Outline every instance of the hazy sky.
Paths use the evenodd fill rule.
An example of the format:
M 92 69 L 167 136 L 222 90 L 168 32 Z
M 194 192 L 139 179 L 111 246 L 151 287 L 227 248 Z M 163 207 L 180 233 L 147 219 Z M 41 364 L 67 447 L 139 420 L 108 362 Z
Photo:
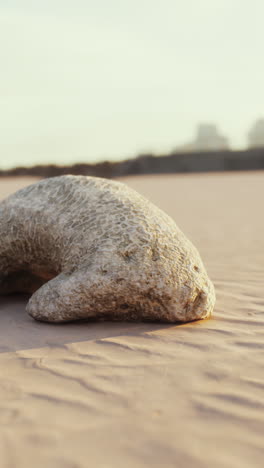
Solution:
M 264 0 L 16 0 L 0 0 L 0 167 L 50 162 L 63 163 L 128 157 L 147 151 L 164 152 L 193 139 L 197 122 L 215 122 L 236 148 L 246 144 L 246 135 L 251 124 L 264 114 L 264 71 L 263 54 L 264 34 L 263 30 Z

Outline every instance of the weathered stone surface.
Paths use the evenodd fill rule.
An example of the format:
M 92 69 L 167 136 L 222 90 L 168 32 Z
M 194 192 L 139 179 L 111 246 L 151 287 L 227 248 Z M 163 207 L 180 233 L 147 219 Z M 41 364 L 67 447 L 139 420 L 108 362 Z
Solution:
M 114 320 L 159 320 L 167 322 L 188 321 L 207 317 L 211 314 L 215 301 L 214 288 L 208 277 L 200 257 L 196 249 L 178 228 L 171 218 L 136 192 L 121 183 L 99 178 L 69 175 L 44 180 L 18 191 L 0 203 L 0 293 L 25 292 L 33 293 L 27 307 L 28 313 L 37 320 L 59 322 L 96 317 Z

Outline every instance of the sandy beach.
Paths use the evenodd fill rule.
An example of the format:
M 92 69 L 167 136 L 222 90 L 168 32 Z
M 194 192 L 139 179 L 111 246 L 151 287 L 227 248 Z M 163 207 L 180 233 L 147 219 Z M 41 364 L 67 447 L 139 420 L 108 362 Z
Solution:
M 264 172 L 253 172 L 132 177 L 122 179 L 172 216 L 178 225 L 199 250 L 208 272 L 216 288 L 217 302 L 212 319 L 181 325 L 168 325 L 136 323 L 83 323 L 52 325 L 36 322 L 25 314 L 26 296 L 0 297 L 0 468 L 145 468 L 149 467 L 170 468 L 259 468 L 263 467 L 264 401 L 264 301 L 263 288 L 264 266 L 264 223 L 263 210 L 264 188 Z M 2 179 L 0 181 L 0 197 L 2 198 L 37 179 L 24 178 Z

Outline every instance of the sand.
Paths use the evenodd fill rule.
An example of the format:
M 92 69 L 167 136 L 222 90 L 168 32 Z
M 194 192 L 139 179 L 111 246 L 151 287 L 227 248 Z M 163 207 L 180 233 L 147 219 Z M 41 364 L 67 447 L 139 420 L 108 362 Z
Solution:
M 252 173 L 208 174 L 131 177 L 124 180 L 169 213 L 198 248 L 216 288 L 217 302 L 213 319 L 182 325 L 103 323 L 52 325 L 35 322 L 24 313 L 26 297 L 0 297 L 0 468 L 78 468 L 139 468 L 143 467 L 212 468 L 255 468 L 263 466 L 264 400 L 264 306 L 263 287 L 264 265 L 264 219 L 263 214 L 264 172 Z M 0 179 L 0 193 L 1 197 L 33 181 L 29 179 Z

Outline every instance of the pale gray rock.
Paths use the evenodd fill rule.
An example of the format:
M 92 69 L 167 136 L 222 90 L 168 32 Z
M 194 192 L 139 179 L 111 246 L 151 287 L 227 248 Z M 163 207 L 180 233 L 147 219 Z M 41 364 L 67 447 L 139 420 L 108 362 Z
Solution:
M 18 191 L 0 203 L 0 293 L 25 292 L 33 293 L 27 306 L 28 313 L 38 321 L 59 322 L 91 318 L 100 318 L 114 320 L 158 320 L 166 322 L 189 321 L 209 317 L 215 304 L 214 288 L 208 277 L 198 252 L 170 217 L 136 192 L 122 183 L 99 178 L 67 175 L 44 180 Z

